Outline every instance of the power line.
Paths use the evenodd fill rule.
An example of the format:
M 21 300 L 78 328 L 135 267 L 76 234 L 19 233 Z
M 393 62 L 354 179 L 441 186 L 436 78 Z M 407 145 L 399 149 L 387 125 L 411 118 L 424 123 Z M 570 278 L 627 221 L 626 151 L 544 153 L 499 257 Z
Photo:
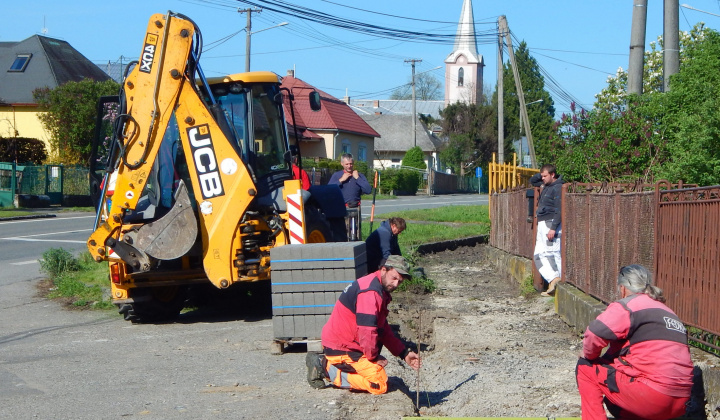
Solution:
M 343 7 L 361 11 L 374 14 L 408 20 L 427 22 L 434 23 L 446 23 L 450 24 L 457 25 L 457 22 L 440 21 L 423 19 L 417 18 L 413 18 L 409 17 L 383 13 L 375 11 L 360 8 L 349 6 L 331 1 L 327 0 L 321 0 L 321 1 Z M 474 24 L 487 25 L 496 25 L 495 21 L 489 22 L 476 21 Z M 494 20 L 498 17 L 493 17 Z

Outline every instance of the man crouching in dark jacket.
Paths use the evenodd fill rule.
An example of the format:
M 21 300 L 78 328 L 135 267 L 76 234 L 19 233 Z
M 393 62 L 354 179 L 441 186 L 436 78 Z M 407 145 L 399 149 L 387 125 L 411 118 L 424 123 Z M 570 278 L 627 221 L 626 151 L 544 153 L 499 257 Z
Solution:
M 382 222 L 380 226 L 367 237 L 366 241 L 367 263 L 368 272 L 372 272 L 376 271 L 380 268 L 390 255 L 401 255 L 400 248 L 398 242 L 398 235 L 406 229 L 406 224 L 404 218 L 394 217 Z

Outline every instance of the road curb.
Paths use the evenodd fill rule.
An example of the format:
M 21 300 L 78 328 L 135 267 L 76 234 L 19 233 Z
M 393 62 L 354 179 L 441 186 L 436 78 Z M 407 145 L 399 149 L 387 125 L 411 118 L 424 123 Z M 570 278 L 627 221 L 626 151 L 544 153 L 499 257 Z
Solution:
M 443 241 L 419 245 L 413 248 L 419 255 L 422 255 L 450 250 L 454 250 L 459 247 L 470 246 L 475 246 L 479 244 L 487 244 L 489 241 L 489 235 L 482 235 L 452 240 Z
M 15 216 L 11 217 L 0 217 L 0 222 L 3 221 L 19 220 L 30 219 L 48 218 L 52 218 L 57 217 L 56 214 L 36 214 L 32 215 Z

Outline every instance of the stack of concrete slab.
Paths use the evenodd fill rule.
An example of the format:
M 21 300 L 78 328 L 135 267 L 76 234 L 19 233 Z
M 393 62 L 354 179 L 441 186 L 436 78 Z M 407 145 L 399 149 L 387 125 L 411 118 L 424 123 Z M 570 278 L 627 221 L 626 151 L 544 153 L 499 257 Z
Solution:
M 299 245 L 287 245 L 271 249 L 271 276 L 274 337 L 278 339 L 303 340 L 314 340 L 320 338 L 321 331 L 329 316 L 341 292 L 355 280 L 367 274 L 365 242 L 340 242 Z

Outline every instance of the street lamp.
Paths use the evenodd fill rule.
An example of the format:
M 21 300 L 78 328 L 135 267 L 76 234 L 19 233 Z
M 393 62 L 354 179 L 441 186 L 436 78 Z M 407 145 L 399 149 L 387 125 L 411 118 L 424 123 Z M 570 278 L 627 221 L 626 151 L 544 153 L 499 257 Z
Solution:
M 704 13 L 715 16 L 720 17 L 720 15 L 712 13 L 695 8 L 687 4 L 682 4 L 679 6 L 689 9 L 694 10 L 699 12 Z
M 523 145 L 523 138 L 522 133 L 523 135 L 523 128 L 522 111 L 523 110 L 519 109 L 519 144 L 519 148 L 520 166 L 523 166 L 523 151 L 522 153 Z M 530 105 L 543 102 L 543 98 L 535 101 L 526 104 L 526 108 Z
M 283 22 L 276 25 L 253 32 L 251 32 L 251 22 L 250 13 L 248 13 L 247 24 L 246 29 L 245 27 L 246 33 L 246 50 L 245 71 L 248 72 L 250 71 L 250 63 L 251 41 L 251 35 L 256 34 L 260 32 L 278 27 L 288 25 L 288 22 Z

